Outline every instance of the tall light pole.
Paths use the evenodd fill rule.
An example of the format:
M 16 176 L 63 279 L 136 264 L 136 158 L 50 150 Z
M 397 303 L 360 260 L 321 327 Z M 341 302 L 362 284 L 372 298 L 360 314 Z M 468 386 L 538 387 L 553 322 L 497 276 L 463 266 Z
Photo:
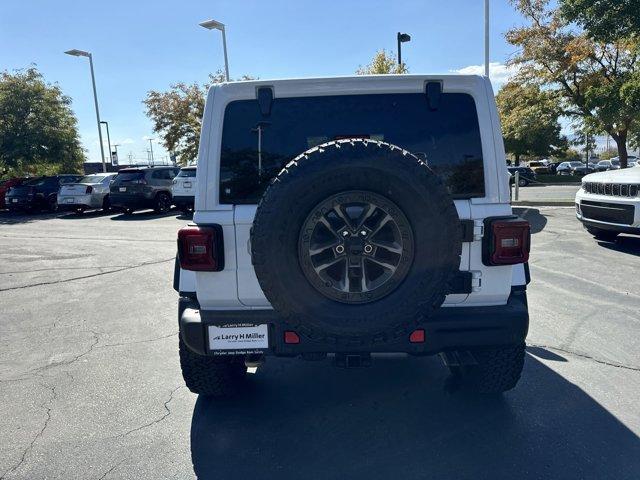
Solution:
M 401 44 L 407 42 L 411 41 L 411 37 L 410 35 L 405 33 L 397 32 L 397 49 L 398 65 L 400 66 L 402 65 L 401 48 Z
M 99 123 L 107 125 L 106 126 L 107 133 L 109 152 L 109 156 L 110 162 L 112 165 L 112 149 L 110 141 L 110 137 L 109 126 L 107 121 L 102 121 Z
M 98 103 L 95 79 L 92 57 L 92 54 L 88 52 L 76 49 L 72 49 L 63 53 L 73 56 L 81 57 L 80 56 L 89 58 L 93 90 L 95 107 L 96 112 L 97 124 L 99 133 L 99 137 L 100 149 L 103 169 L 103 173 L 107 171 L 106 166 L 103 145 L 101 126 Z
M 484 64 L 485 76 L 489 78 L 489 61 L 490 63 L 489 54 L 489 0 L 485 0 L 484 3 Z
M 119 144 L 114 144 L 113 146 L 115 150 L 115 155 L 116 163 L 115 165 L 118 165 L 119 161 L 117 148 L 121 145 Z M 114 165 L 113 161 L 113 155 L 112 153 L 111 160 L 112 165 Z
M 153 138 L 149 138 L 148 140 L 150 145 L 150 150 L 151 166 L 155 165 L 154 164 L 154 157 L 152 144 Z
M 220 30 L 222 34 L 223 48 L 224 53 L 225 69 L 225 78 L 228 83 L 229 79 L 229 70 L 227 52 L 226 40 L 225 25 L 217 21 L 213 20 L 208 20 L 200 23 L 199 25 L 209 30 Z

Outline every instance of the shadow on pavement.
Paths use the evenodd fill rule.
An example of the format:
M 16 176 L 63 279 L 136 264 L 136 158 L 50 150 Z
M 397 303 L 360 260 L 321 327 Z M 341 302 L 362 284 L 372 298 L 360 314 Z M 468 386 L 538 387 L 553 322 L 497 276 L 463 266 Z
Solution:
M 159 214 L 152 210 L 145 210 L 141 211 L 137 211 L 133 213 L 128 215 L 120 212 L 116 212 L 116 215 L 111 218 L 111 220 L 118 221 L 139 221 L 150 220 L 172 216 L 176 216 L 176 212 L 174 210 L 170 210 L 163 214 Z
M 0 211 L 0 225 L 4 224 L 8 225 L 13 224 L 22 224 L 31 223 L 37 221 L 51 219 L 59 217 L 61 213 L 53 213 L 45 211 L 21 212 Z
M 615 242 L 599 241 L 596 243 L 600 246 L 607 249 L 636 256 L 640 256 L 640 237 L 630 236 L 624 236 L 622 235 L 617 238 Z
M 199 397 L 194 408 L 191 432 L 192 462 L 200 479 L 246 479 L 250 478 L 307 479 L 507 479 L 584 478 L 605 479 L 640 478 L 640 439 L 581 389 L 528 355 L 523 378 L 515 390 L 497 399 L 472 397 L 461 392 L 452 395 L 445 392 L 446 371 L 435 358 L 377 359 L 371 368 L 362 370 L 339 370 L 324 363 L 314 364 L 285 359 L 271 360 L 252 380 L 248 391 L 238 398 L 221 401 Z
M 545 227 L 547 223 L 547 218 L 541 214 L 539 209 L 533 208 L 521 208 L 515 207 L 512 209 L 514 215 L 517 215 L 529 221 L 531 225 L 531 233 L 534 234 L 541 232 Z

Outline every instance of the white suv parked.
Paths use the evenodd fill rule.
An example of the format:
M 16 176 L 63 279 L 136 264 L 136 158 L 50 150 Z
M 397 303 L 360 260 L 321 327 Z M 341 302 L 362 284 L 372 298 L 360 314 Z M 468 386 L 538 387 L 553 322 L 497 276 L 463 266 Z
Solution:
M 174 288 L 179 291 L 180 358 L 185 383 L 194 392 L 212 396 L 233 393 L 244 379 L 247 365 L 258 365 L 267 355 L 319 359 L 331 356 L 339 366 L 366 366 L 378 352 L 401 352 L 414 355 L 442 354 L 445 364 L 482 392 L 501 392 L 515 387 L 523 366 L 528 319 L 527 296 L 530 224 L 512 214 L 502 135 L 490 80 L 476 76 L 385 75 L 311 79 L 238 82 L 213 86 L 208 93 L 202 127 L 193 224 L 179 231 Z
M 193 209 L 195 198 L 197 166 L 188 166 L 180 169 L 180 171 L 177 176 L 173 179 L 171 190 L 173 202 L 179 209 L 186 213 L 190 212 Z
M 600 240 L 614 240 L 621 233 L 640 234 L 640 168 L 627 168 L 590 174 L 582 178 L 582 187 L 577 193 L 575 198 L 577 219 L 582 222 L 587 231 Z

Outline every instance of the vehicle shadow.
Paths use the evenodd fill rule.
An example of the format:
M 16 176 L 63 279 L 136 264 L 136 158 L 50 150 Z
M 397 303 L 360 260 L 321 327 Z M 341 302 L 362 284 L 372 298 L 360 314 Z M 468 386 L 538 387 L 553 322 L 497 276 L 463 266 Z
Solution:
M 56 212 L 54 213 L 45 211 L 23 212 L 0 211 L 0 225 L 22 224 L 31 223 L 38 221 L 56 218 L 60 216 L 60 213 Z
M 194 470 L 200 479 L 243 479 L 252 478 L 307 479 L 445 479 L 640 478 L 640 439 L 581 389 L 547 367 L 528 354 L 523 378 L 516 389 L 498 398 L 482 398 L 460 391 L 450 394 L 444 386 L 448 377 L 436 358 L 376 359 L 368 370 L 339 370 L 324 363 L 312 364 L 290 359 L 278 359 L 268 362 L 251 380 L 251 386 L 239 398 L 220 400 L 199 397 L 194 408 L 191 430 L 191 448 Z
M 541 232 L 545 227 L 547 223 L 547 218 L 541 214 L 539 209 L 535 208 L 524 208 L 514 207 L 512 210 L 514 215 L 517 215 L 529 221 L 531 228 L 531 233 L 534 234 Z
M 65 212 L 59 217 L 66 220 L 79 220 L 93 218 L 105 217 L 111 215 L 113 215 L 117 212 L 110 211 L 106 211 L 99 209 L 95 210 L 89 210 L 81 213 L 71 212 Z
M 602 247 L 611 250 L 636 256 L 640 256 L 640 237 L 622 235 L 617 238 L 615 242 L 599 241 L 598 240 L 597 244 Z
M 163 214 L 159 214 L 152 210 L 137 211 L 131 214 L 127 215 L 121 212 L 114 212 L 117 214 L 111 218 L 111 220 L 116 221 L 139 221 L 150 220 L 167 217 L 174 216 L 176 215 L 176 211 L 172 209 L 167 212 Z

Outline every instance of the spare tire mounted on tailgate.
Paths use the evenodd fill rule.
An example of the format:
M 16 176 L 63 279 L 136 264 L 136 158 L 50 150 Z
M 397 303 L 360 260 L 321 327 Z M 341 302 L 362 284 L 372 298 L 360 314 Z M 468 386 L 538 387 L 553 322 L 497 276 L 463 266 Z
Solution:
M 252 259 L 260 286 L 273 307 L 294 330 L 310 339 L 341 344 L 369 344 L 391 342 L 404 335 L 439 308 L 444 300 L 450 278 L 459 269 L 462 244 L 460 222 L 452 199 L 438 177 L 416 156 L 396 146 L 373 140 L 352 139 L 333 141 L 308 150 L 289 163 L 272 182 L 258 206 L 251 235 Z

